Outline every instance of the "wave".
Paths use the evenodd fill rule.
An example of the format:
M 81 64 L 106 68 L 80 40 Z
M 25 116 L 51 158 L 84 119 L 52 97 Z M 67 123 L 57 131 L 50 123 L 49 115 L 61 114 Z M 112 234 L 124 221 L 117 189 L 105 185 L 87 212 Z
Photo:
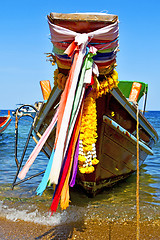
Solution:
M 78 210 L 77 207 L 71 206 L 70 209 L 72 211 L 69 211 L 57 212 L 52 215 L 48 212 L 42 212 L 37 209 L 35 209 L 35 205 L 31 205 L 27 208 L 29 209 L 18 209 L 14 207 L 10 207 L 5 204 L 4 201 L 0 201 L 0 217 L 4 217 L 7 219 L 16 222 L 14 221 L 22 220 L 26 222 L 32 222 L 44 225 L 56 226 L 67 222 L 68 223 L 74 222 L 79 220 L 83 218 L 84 214 L 84 211 L 81 209 Z

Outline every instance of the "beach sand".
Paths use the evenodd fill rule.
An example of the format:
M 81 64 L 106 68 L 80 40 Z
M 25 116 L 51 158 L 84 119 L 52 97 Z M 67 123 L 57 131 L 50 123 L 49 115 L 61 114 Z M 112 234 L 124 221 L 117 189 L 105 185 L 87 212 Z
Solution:
M 88 240 L 92 239 L 97 240 L 128 240 L 136 239 L 136 222 L 122 222 L 124 223 L 110 222 L 112 223 L 97 221 L 79 222 L 56 226 L 55 227 L 36 224 L 29 222 L 19 221 L 13 222 L 4 218 L 0 218 L 0 239 L 3 240 L 5 239 L 10 240 L 25 240 L 52 239 L 56 240 L 60 239 L 64 240 L 71 239 L 79 239 Z M 160 239 L 160 220 L 151 222 L 147 221 L 140 223 L 140 239 L 145 240 L 155 239 L 156 240 Z

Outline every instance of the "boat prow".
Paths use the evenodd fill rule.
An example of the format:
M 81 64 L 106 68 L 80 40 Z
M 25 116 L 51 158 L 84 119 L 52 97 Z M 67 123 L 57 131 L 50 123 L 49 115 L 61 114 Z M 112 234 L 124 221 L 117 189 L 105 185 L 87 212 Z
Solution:
M 49 83 L 45 84 L 48 90 L 42 94 L 47 98 L 33 122 L 29 135 L 33 137 L 32 129 L 37 144 L 25 165 L 20 172 L 22 164 L 23 156 L 21 162 L 17 164 L 18 168 L 13 185 L 13 188 L 16 184 L 17 175 L 23 182 L 27 172 L 41 150 L 45 153 L 49 160 L 47 167 L 41 182 L 37 190 L 37 194 L 41 195 L 48 184 L 57 184 L 51 207 L 51 212 L 56 211 L 60 197 L 61 195 L 61 208 L 64 209 L 69 205 L 69 186 L 73 187 L 76 183 L 82 186 L 88 194 L 94 195 L 105 187 L 111 186 L 120 180 L 125 178 L 137 170 L 137 146 L 139 146 L 139 167 L 144 162 L 147 156 L 153 154 L 152 148 L 158 139 L 157 133 L 138 108 L 138 102 L 143 95 L 145 99 L 143 112 L 145 114 L 148 85 L 141 82 L 124 82 L 119 81 L 116 69 L 116 55 L 118 51 L 119 45 L 118 41 L 119 35 L 118 17 L 116 15 L 100 14 L 60 14 L 52 13 L 48 16 L 48 20 L 53 46 L 53 53 L 48 54 L 53 65 L 57 63 L 57 68 L 54 73 L 54 86 L 51 91 Z

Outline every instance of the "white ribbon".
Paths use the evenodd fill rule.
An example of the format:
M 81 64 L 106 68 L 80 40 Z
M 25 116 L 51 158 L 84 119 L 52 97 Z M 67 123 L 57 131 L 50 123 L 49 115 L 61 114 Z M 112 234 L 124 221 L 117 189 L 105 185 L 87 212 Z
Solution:
M 76 36 L 80 39 L 80 35 L 83 35 L 82 39 L 85 39 L 84 38 L 86 34 L 88 36 L 88 40 L 90 38 L 92 38 L 100 40 L 108 40 L 112 41 L 118 37 L 119 33 L 118 21 L 117 21 L 114 23 L 99 29 L 92 32 L 87 33 L 83 33 L 81 34 L 68 29 L 51 23 L 52 22 L 48 21 L 51 34 L 51 40 L 54 44 L 54 42 L 66 41 L 70 40 L 72 41 L 74 40 Z M 83 40 L 82 41 L 83 44 Z
M 76 35 L 76 40 L 80 45 L 79 53 L 78 57 L 77 62 L 74 73 L 72 83 L 68 96 L 64 112 L 62 120 L 56 147 L 53 161 L 50 174 L 49 177 L 50 183 L 58 184 L 58 181 L 61 168 L 63 160 L 65 147 L 66 140 L 70 117 L 71 115 L 74 98 L 78 80 L 79 74 L 80 73 L 83 62 L 83 59 L 85 55 L 86 51 L 86 46 L 88 42 L 88 37 L 87 39 L 86 35 L 81 34 L 77 36 Z

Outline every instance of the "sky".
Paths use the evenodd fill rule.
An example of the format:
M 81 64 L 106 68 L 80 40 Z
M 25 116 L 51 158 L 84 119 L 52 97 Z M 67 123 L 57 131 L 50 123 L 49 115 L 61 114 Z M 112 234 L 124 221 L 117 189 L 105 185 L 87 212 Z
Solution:
M 46 59 L 45 53 L 53 51 L 49 36 L 49 29 L 47 21 L 47 15 L 51 12 L 63 13 L 86 12 L 105 12 L 109 14 L 114 14 L 119 16 L 119 47 L 120 51 L 117 54 L 117 71 L 119 76 L 119 80 L 124 80 L 139 81 L 147 83 L 149 87 L 148 91 L 147 110 L 160 110 L 160 77 L 159 73 L 160 67 L 160 49 L 159 45 L 160 39 L 160 0 L 145 1 L 135 0 L 134 1 L 120 0 L 109 1 L 107 0 L 90 0 L 86 1 L 82 0 L 77 2 L 72 0 L 65 1 L 41 0 L 10 0 L 6 1 L 1 1 L 0 6 L 0 109 L 15 109 L 19 103 L 34 105 L 35 101 L 43 101 L 40 85 L 40 80 L 50 80 L 52 88 L 53 86 L 53 78 L 54 68 Z

